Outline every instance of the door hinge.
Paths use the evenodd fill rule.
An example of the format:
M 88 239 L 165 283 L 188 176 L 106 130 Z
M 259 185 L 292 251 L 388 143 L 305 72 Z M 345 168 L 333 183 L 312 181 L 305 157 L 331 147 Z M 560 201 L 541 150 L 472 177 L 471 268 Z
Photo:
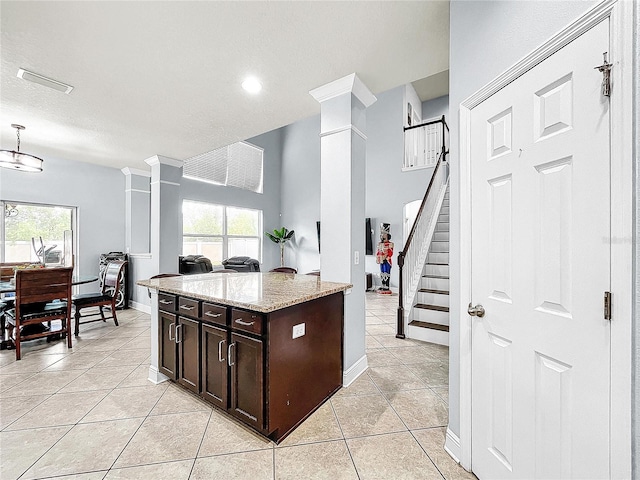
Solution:
M 612 316 L 612 293 L 607 291 L 605 292 L 604 293 L 604 319 L 607 320 L 611 320 Z
M 610 77 L 611 71 L 613 64 L 609 63 L 607 59 L 608 52 L 604 52 L 603 55 L 604 59 L 603 64 L 593 68 L 600 71 L 603 75 L 603 79 L 601 87 L 601 91 L 603 96 L 609 97 L 611 94 L 611 86 Z

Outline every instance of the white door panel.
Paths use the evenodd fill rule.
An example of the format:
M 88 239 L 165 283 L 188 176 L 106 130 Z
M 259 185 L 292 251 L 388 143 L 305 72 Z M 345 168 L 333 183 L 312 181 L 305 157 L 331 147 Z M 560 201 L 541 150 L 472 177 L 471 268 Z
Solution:
M 480 479 L 516 478 L 529 479 L 608 478 L 609 463 L 610 324 L 603 317 L 603 294 L 610 289 L 610 229 L 609 124 L 608 99 L 600 95 L 601 74 L 592 68 L 602 62 L 602 52 L 608 51 L 609 21 L 604 21 L 473 109 L 471 113 L 472 284 L 472 303 L 484 305 L 486 316 L 472 319 L 472 468 Z

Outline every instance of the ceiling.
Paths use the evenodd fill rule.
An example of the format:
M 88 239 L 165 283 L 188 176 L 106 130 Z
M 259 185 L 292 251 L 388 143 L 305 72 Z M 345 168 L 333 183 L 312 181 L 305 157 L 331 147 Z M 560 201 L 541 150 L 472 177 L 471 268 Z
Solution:
M 1 60 L 0 107 L 0 148 L 14 149 L 16 137 L 9 124 L 18 123 L 28 127 L 21 135 L 21 150 L 46 159 L 52 157 L 112 166 L 149 169 L 143 160 L 157 154 L 180 160 L 281 127 L 320 112 L 320 107 L 308 91 L 354 72 L 374 94 L 427 77 L 440 79 L 449 66 L 449 1 L 394 2 L 334 1 L 267 2 L 161 1 L 122 2 L 2 1 L 0 5 Z M 16 77 L 19 67 L 74 86 L 70 95 Z M 257 95 L 248 94 L 240 86 L 247 74 L 260 78 L 264 89 Z

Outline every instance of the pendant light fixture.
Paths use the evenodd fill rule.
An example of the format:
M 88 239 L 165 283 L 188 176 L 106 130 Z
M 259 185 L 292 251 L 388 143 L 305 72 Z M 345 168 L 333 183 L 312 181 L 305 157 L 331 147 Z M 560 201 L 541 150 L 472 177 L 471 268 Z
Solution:
M 16 124 L 12 124 L 11 127 L 16 129 L 17 137 L 17 147 L 16 151 L 10 150 L 0 150 L 0 167 L 9 168 L 26 172 L 41 172 L 43 169 L 43 160 L 40 158 L 26 153 L 20 152 L 20 130 L 25 130 L 24 126 Z

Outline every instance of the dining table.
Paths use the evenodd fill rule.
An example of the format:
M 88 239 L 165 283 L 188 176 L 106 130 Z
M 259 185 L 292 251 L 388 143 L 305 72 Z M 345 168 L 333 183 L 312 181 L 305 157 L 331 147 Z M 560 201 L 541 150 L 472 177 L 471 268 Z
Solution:
M 5 339 L 4 322 L 3 313 L 4 315 L 4 308 L 8 308 L 12 306 L 15 298 L 15 292 L 16 288 L 14 282 L 5 280 L 0 282 L 0 305 L 3 307 L 0 310 L 0 322 L 2 327 L 0 337 L 0 351 L 8 348 L 11 342 L 9 339 Z M 71 277 L 73 286 L 91 283 L 97 281 L 99 277 L 96 275 L 75 275 Z

